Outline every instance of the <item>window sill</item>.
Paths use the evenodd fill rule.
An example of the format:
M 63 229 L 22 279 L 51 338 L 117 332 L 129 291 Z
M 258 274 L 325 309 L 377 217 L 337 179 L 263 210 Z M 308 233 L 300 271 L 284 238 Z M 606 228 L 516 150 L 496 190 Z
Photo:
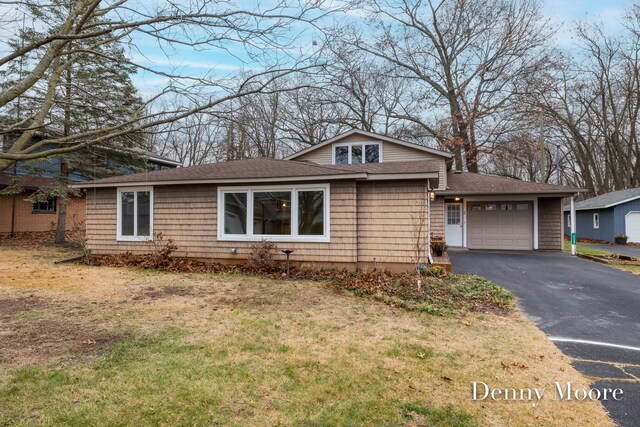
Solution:
M 150 236 L 139 236 L 141 237 L 133 236 L 117 236 L 116 241 L 119 242 L 152 242 L 154 237 Z
M 329 236 L 311 236 L 307 237 L 279 236 L 256 236 L 227 235 L 223 236 L 218 236 L 217 241 L 240 242 L 252 242 L 269 241 L 279 243 L 330 243 L 330 239 Z
M 47 211 L 32 211 L 32 214 L 37 215 L 55 215 L 56 213 L 54 210 L 53 212 Z

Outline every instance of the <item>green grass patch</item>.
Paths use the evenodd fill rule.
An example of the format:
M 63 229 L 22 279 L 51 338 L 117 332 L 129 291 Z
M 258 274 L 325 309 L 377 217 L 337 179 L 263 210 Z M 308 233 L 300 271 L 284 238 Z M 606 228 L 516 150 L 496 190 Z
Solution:
M 0 380 L 0 425 L 31 424 L 76 425 L 119 425 L 123 424 L 238 425 L 397 425 L 405 422 L 407 407 L 384 397 L 388 384 L 385 376 L 389 374 L 382 366 L 372 370 L 360 370 L 349 361 L 350 352 L 340 356 L 331 354 L 320 363 L 306 355 L 305 348 L 281 344 L 279 334 L 270 321 L 258 320 L 249 322 L 244 320 L 235 325 L 233 340 L 187 341 L 188 334 L 174 329 L 156 337 L 123 341 L 114 346 L 108 355 L 93 363 L 57 369 L 43 366 L 25 366 Z M 429 408 L 415 411 L 432 425 L 467 425 L 463 424 L 441 424 L 447 420 L 472 419 L 446 409 Z M 433 355 L 433 350 L 418 344 L 407 344 L 398 347 L 398 355 L 418 361 L 427 359 Z
M 577 253 L 588 255 L 611 255 L 612 252 L 603 251 L 598 249 L 591 248 L 582 244 L 578 242 L 576 248 Z M 564 251 L 571 253 L 571 241 L 564 239 Z
M 454 409 L 449 407 L 445 408 L 438 408 L 405 402 L 402 406 L 406 413 L 407 418 L 421 421 L 420 425 L 427 425 L 435 427 L 457 427 L 476 426 L 478 425 L 469 414 Z

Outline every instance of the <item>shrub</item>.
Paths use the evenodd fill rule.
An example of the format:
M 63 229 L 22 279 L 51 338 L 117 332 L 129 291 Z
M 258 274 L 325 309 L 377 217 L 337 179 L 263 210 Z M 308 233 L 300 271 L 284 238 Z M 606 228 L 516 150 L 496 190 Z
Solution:
M 151 248 L 151 256 L 156 265 L 149 268 L 157 268 L 166 266 L 168 263 L 172 253 L 176 251 L 178 247 L 170 237 L 165 241 L 163 233 L 159 232 L 153 232 L 153 240 L 148 242 Z
M 446 275 L 446 271 L 444 267 L 440 266 L 433 265 L 428 268 L 425 272 L 427 276 L 437 277 L 441 277 L 445 275 Z
M 273 258 L 278 248 L 275 242 L 267 241 L 261 241 L 251 245 L 248 260 L 248 262 L 251 266 L 259 268 L 269 267 L 273 265 Z

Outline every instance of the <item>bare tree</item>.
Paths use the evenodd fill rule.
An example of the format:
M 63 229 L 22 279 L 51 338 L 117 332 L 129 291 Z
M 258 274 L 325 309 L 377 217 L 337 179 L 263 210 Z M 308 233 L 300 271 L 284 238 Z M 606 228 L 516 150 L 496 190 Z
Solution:
M 514 94 L 518 93 L 520 78 L 538 70 L 542 59 L 540 49 L 549 38 L 548 23 L 541 17 L 539 1 L 535 0 L 429 0 L 416 2 L 405 0 L 370 0 L 365 6 L 377 31 L 371 35 L 364 31 L 340 35 L 353 45 L 394 65 L 400 75 L 417 83 L 421 101 L 441 117 L 405 117 L 418 124 L 423 130 L 449 147 L 455 155 L 456 168 L 462 170 L 463 163 L 469 171 L 478 172 L 478 150 L 484 145 L 489 145 L 501 131 L 497 117 L 506 110 Z M 440 125 L 446 116 L 446 128 Z
M 640 143 L 638 139 L 638 114 L 640 108 L 640 47 L 639 20 L 636 6 L 627 17 L 626 24 L 627 32 L 622 35 L 611 35 L 604 32 L 601 24 L 590 25 L 580 24 L 576 30 L 576 40 L 579 50 L 571 56 L 565 55 L 557 58 L 542 77 L 531 81 L 531 108 L 542 108 L 553 138 L 563 147 L 563 159 L 568 166 L 563 172 L 569 182 L 586 188 L 589 195 L 596 195 L 611 191 L 640 185 Z
M 64 154 L 185 118 L 247 95 L 266 91 L 274 81 L 295 71 L 308 69 L 317 65 L 308 61 L 292 43 L 301 29 L 297 24 L 301 22 L 311 25 L 324 13 L 318 10 L 321 3 L 292 3 L 282 0 L 266 8 L 259 5 L 252 9 L 241 9 L 232 2 L 201 0 L 179 3 L 169 2 L 129 5 L 127 1 L 73 0 L 64 4 L 60 1 L 29 0 L 6 2 L 19 11 L 11 24 L 17 24 L 20 15 L 27 16 L 33 28 L 42 28 L 41 35 L 27 44 L 15 47 L 11 52 L 0 59 L 0 70 L 21 63 L 25 72 L 5 87 L 0 94 L 0 112 L 8 111 L 21 99 L 28 98 L 36 87 L 42 88 L 43 97 L 30 97 L 36 105 L 32 113 L 16 122 L 2 121 L 0 133 L 18 135 L 0 151 L 0 171 L 14 162 Z M 115 123 L 104 125 L 88 123 L 86 130 L 68 135 L 48 137 L 33 145 L 32 139 L 37 131 L 48 125 L 52 110 L 61 100 L 56 95 L 64 84 L 64 73 L 83 55 L 109 55 L 94 48 L 107 41 L 127 44 L 142 59 L 118 58 L 124 65 L 165 79 L 167 83 L 132 115 Z M 203 51 L 222 51 L 241 56 L 253 64 L 260 64 L 262 70 L 242 76 L 221 76 L 214 73 L 195 75 L 145 63 L 144 45 L 140 40 L 152 41 L 170 57 L 173 50 L 184 46 Z M 158 101 L 168 95 L 181 100 L 170 109 L 154 109 Z M 91 91 L 87 90 L 87 103 L 93 102 Z

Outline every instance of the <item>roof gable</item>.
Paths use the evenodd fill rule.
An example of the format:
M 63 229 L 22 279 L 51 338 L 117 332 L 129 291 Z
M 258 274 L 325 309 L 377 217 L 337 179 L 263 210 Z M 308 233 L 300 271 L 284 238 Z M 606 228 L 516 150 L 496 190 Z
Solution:
M 353 129 L 351 130 L 295 153 L 286 157 L 285 160 L 292 160 L 298 157 L 334 143 L 338 143 L 342 140 L 353 135 L 360 135 L 368 138 L 372 138 L 383 141 L 388 143 L 395 144 L 430 153 L 448 159 L 453 157 L 451 153 L 412 143 L 393 138 L 386 136 L 357 129 Z

